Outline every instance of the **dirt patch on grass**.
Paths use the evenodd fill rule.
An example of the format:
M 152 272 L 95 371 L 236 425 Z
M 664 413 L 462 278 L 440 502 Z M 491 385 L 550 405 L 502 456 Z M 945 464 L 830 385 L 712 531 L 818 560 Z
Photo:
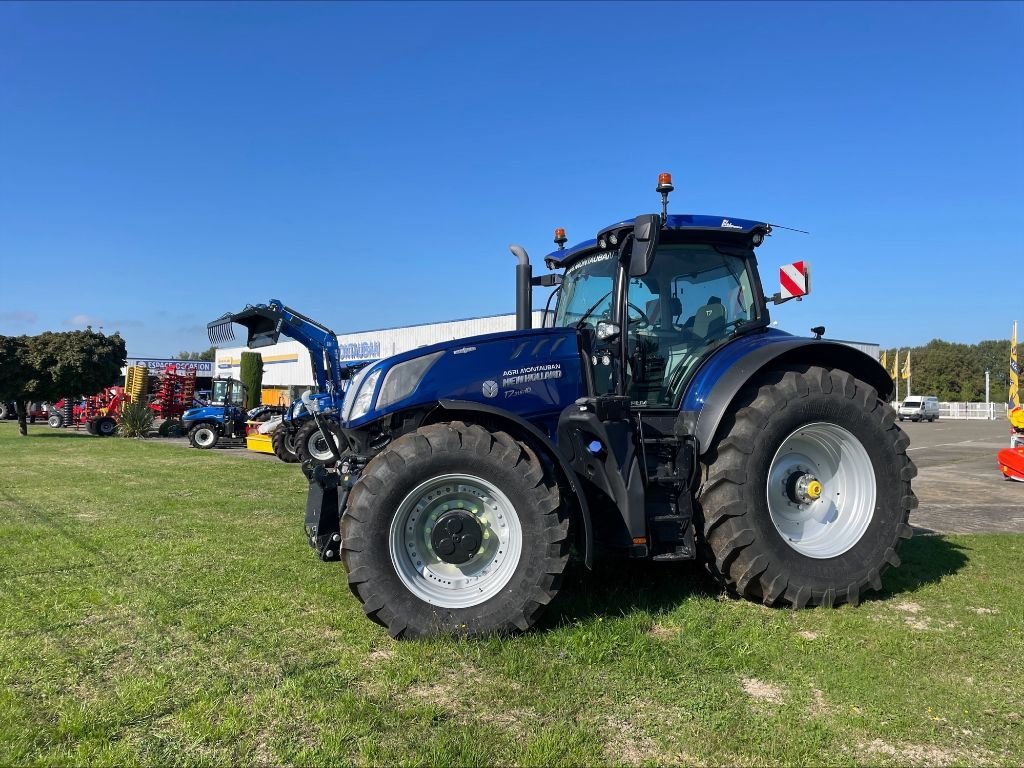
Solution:
M 784 692 L 782 688 L 754 678 L 743 678 L 741 682 L 744 692 L 750 697 L 755 700 L 775 705 L 782 705 L 784 698 Z
M 654 624 L 647 632 L 648 635 L 657 639 L 665 641 L 676 638 L 679 634 L 679 629 L 667 627 L 659 624 Z
M 907 614 L 916 615 L 922 612 L 922 606 L 914 602 L 904 601 L 894 605 L 895 609 Z
M 807 630 L 804 630 L 797 632 L 797 636 L 803 639 L 811 641 L 815 640 L 819 637 L 819 633 L 813 631 Z
M 812 693 L 813 699 L 811 706 L 809 708 L 809 713 L 814 717 L 822 717 L 827 715 L 831 712 L 831 708 L 828 704 L 823 692 L 819 689 L 813 689 Z
M 877 762 L 879 758 L 890 758 L 894 761 L 911 765 L 934 767 L 965 763 L 974 764 L 986 764 L 992 761 L 993 753 L 983 749 L 974 750 L 945 748 L 934 745 L 905 744 L 893 745 L 881 739 L 875 739 L 871 742 L 857 744 L 858 755 L 866 762 Z
M 660 749 L 656 743 L 645 734 L 641 728 L 629 720 L 613 716 L 609 716 L 606 722 L 606 731 L 609 735 L 603 752 L 609 764 L 634 765 L 653 763 L 658 765 L 679 764 L 693 765 L 697 764 L 694 758 L 690 755 L 670 753 Z

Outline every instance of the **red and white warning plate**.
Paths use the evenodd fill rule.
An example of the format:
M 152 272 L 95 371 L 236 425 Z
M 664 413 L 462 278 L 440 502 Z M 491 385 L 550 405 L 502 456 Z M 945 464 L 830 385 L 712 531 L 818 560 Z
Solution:
M 802 297 L 809 293 L 809 263 L 802 261 L 797 261 L 783 266 L 780 269 L 781 298 L 785 299 Z

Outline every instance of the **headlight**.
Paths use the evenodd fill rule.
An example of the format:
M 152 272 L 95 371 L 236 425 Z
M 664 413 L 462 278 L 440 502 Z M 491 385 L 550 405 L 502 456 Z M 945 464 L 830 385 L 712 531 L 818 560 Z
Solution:
M 439 358 L 443 356 L 445 352 L 438 352 L 401 363 L 390 369 L 384 379 L 376 404 L 379 410 L 403 399 L 412 393 L 427 372 Z
M 375 388 L 381 372 L 381 368 L 375 368 L 360 381 L 358 376 L 353 385 L 355 395 L 351 400 L 351 406 L 348 405 L 350 399 L 346 397 L 346 421 L 359 418 L 366 414 L 370 408 Z

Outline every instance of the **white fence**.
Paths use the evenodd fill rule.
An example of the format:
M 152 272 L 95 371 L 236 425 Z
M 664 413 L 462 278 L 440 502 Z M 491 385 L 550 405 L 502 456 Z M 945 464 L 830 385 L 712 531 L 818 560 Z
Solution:
M 1007 403 L 961 402 L 939 402 L 939 417 L 949 419 L 993 420 L 999 418 L 1007 418 L 1008 408 Z M 899 403 L 891 403 L 894 409 L 898 409 Z
M 939 407 L 940 418 L 961 419 L 980 419 L 993 420 L 997 418 L 1007 418 L 1007 403 L 974 403 L 940 402 Z

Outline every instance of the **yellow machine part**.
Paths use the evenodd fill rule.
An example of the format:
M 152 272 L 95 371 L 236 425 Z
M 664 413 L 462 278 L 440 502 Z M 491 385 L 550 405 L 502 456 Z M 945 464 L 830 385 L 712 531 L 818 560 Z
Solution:
M 1024 429 L 1024 408 L 1018 406 L 1009 411 L 1008 416 L 1012 426 L 1017 429 Z
M 246 437 L 246 445 L 247 449 L 258 452 L 272 454 L 274 453 L 271 436 L 252 433 Z
M 137 402 L 141 400 L 147 391 L 148 367 L 140 365 L 138 366 L 133 366 L 127 369 L 125 388 L 125 393 L 129 401 L 133 402 Z

